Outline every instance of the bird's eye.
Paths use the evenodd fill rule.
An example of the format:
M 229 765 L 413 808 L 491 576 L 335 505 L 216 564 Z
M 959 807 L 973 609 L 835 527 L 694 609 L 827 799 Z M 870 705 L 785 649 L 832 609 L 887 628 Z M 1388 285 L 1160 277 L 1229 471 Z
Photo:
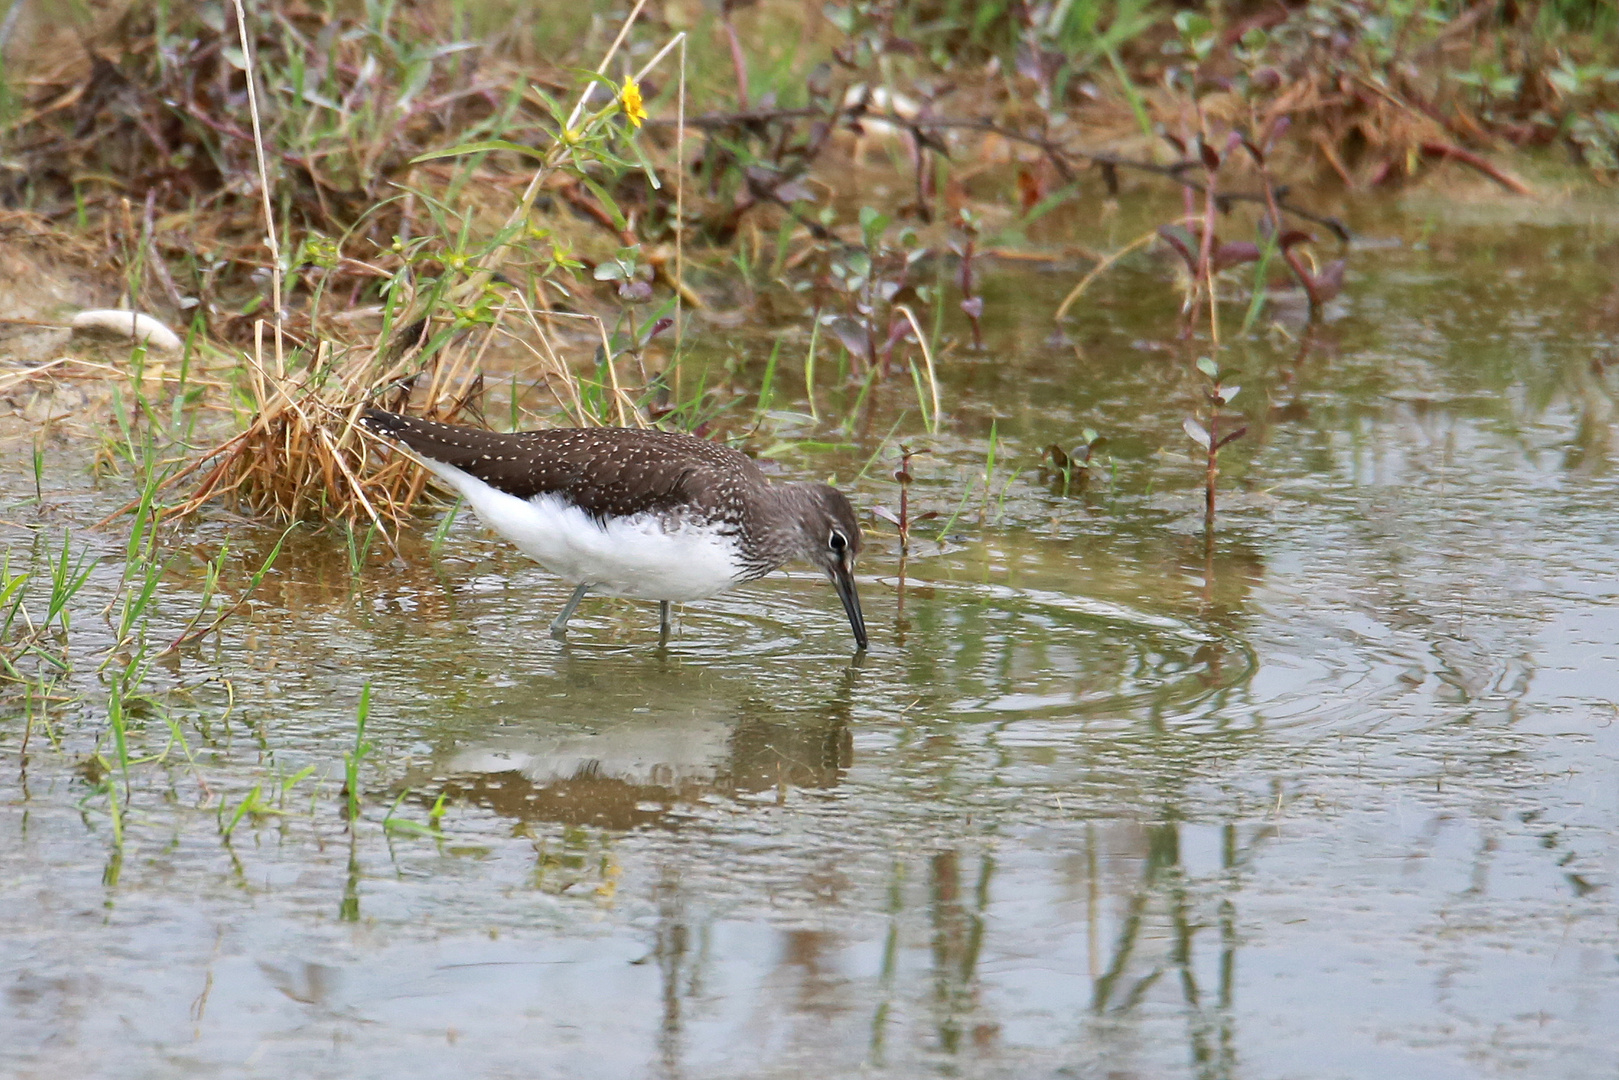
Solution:
M 829 540 L 829 546 L 833 551 L 840 552 L 844 550 L 848 547 L 848 539 L 841 531 L 833 530 L 830 535 Z

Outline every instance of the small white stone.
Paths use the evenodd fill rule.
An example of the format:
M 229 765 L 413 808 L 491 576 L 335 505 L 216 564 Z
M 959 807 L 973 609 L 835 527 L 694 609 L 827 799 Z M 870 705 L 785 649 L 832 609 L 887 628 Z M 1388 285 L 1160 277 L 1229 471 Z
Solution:
M 182 342 L 179 336 L 155 318 L 140 312 L 112 309 L 95 309 L 81 312 L 73 318 L 71 325 L 75 331 L 89 330 L 122 335 L 162 351 L 179 352 L 182 348 Z

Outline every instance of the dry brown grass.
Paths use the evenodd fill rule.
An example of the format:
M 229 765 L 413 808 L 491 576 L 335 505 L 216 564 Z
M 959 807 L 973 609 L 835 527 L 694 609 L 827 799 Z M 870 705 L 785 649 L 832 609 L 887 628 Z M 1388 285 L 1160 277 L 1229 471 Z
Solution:
M 261 350 L 253 365 L 253 391 L 258 407 L 245 430 L 209 451 L 176 480 L 212 461 L 175 513 L 185 515 L 216 499 L 228 500 L 252 513 L 282 521 L 368 520 L 387 531 L 411 513 L 423 492 L 426 475 L 399 458 L 379 468 L 368 454 L 368 435 L 354 422 L 372 394 L 367 372 L 376 366 L 365 359 L 344 364 L 319 386 L 266 371 Z M 421 411 L 449 423 L 460 419 L 470 402 L 471 390 L 466 388 L 446 401 L 441 394 L 429 396 L 435 405 Z M 442 363 L 431 367 L 435 386 L 464 372 L 447 373 Z

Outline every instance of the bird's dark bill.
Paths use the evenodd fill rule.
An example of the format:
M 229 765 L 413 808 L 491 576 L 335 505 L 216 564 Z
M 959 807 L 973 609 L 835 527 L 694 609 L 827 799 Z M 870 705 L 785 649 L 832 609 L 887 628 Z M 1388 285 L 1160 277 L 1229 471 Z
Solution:
M 859 650 L 867 649 L 868 639 L 861 608 L 852 573 L 847 567 L 839 567 L 830 572 L 831 579 L 846 612 Z

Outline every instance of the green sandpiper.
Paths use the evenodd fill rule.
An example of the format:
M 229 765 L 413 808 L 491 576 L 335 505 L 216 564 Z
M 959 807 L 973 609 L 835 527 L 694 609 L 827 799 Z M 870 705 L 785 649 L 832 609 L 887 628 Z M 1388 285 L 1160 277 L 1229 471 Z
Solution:
M 771 483 L 752 459 L 732 448 L 683 433 L 624 427 L 561 428 L 505 433 L 430 421 L 369 407 L 360 420 L 370 431 L 402 443 L 426 468 L 465 498 L 483 523 L 576 589 L 550 628 L 558 638 L 585 593 L 660 601 L 660 631 L 668 635 L 671 603 L 698 600 L 762 577 L 798 557 L 827 573 L 845 609 L 858 649 L 865 650 L 868 640 L 852 570 L 863 542 L 853 507 L 844 495 L 826 483 Z

